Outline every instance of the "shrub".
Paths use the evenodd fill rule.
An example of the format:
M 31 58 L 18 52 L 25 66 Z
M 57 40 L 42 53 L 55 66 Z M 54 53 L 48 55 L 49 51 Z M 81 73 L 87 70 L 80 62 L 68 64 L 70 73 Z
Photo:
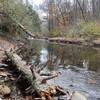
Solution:
M 52 29 L 50 32 L 49 30 L 48 36 L 51 37 L 58 37 L 63 36 L 63 33 L 57 28 Z
M 100 35 L 100 24 L 96 22 L 89 22 L 85 23 L 81 23 L 80 27 L 80 31 L 83 33 L 88 34 L 92 34 L 90 35 L 95 34 Z

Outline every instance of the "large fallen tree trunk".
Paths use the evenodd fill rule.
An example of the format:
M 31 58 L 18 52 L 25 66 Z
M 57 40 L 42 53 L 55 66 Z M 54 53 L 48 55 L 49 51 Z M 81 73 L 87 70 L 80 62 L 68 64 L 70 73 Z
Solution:
M 16 67 L 18 71 L 22 72 L 22 75 L 28 79 L 28 82 L 29 80 L 31 84 L 30 89 L 34 91 L 35 90 L 38 94 L 40 96 L 41 100 L 54 100 L 53 97 L 53 96 L 57 94 L 58 91 L 59 93 L 65 95 L 67 94 L 63 89 L 58 86 L 56 86 L 52 85 L 52 86 L 47 83 L 47 80 L 51 79 L 58 76 L 56 75 L 58 74 L 52 75 L 53 74 L 48 74 L 48 76 L 42 77 L 44 76 L 40 76 L 39 72 L 42 71 L 40 70 L 44 68 L 40 67 L 42 68 L 38 70 L 37 71 L 33 69 L 33 68 L 26 64 L 27 63 L 20 58 L 22 57 L 19 57 L 16 53 L 10 52 L 6 52 L 7 58 L 11 60 L 11 61 Z
M 31 33 L 33 32 L 31 32 L 25 28 L 22 24 L 18 23 L 18 26 L 25 32 L 27 32 L 25 33 L 29 35 L 29 36 L 34 38 L 35 36 Z

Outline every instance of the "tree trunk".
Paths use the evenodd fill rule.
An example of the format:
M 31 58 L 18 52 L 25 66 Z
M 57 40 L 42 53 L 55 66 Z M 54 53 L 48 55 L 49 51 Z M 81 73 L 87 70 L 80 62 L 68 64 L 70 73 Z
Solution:
M 29 82 L 30 82 L 32 86 L 31 85 L 31 90 L 35 90 L 38 94 L 40 97 L 41 98 L 43 98 L 40 100 L 53 100 L 53 97 L 51 97 L 57 94 L 57 92 L 59 92 L 64 95 L 66 95 L 66 91 L 65 93 L 64 90 L 60 91 L 61 89 L 60 90 L 58 86 L 53 86 L 52 84 L 52 86 L 48 84 L 47 85 L 47 80 L 51 79 L 55 77 L 57 77 L 57 75 L 48 76 L 46 77 L 45 75 L 45 78 L 39 75 L 41 74 L 37 73 L 39 72 L 33 69 L 33 68 L 26 64 L 27 63 L 20 58 L 22 57 L 19 57 L 16 53 L 10 52 L 6 52 L 6 54 L 8 58 L 9 59 L 10 59 L 12 63 L 16 66 L 17 70 L 23 73 L 22 75 L 26 78 L 27 78 Z

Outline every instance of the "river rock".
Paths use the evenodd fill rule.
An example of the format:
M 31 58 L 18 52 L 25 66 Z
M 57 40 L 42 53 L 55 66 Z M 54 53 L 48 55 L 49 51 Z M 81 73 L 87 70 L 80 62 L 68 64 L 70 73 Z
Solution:
M 87 98 L 85 96 L 78 92 L 74 92 L 72 96 L 72 99 L 70 100 L 87 100 Z
M 4 100 L 2 99 L 0 98 L 0 100 Z
M 11 92 L 11 90 L 8 86 L 4 85 L 0 85 L 0 94 L 3 96 L 9 95 Z

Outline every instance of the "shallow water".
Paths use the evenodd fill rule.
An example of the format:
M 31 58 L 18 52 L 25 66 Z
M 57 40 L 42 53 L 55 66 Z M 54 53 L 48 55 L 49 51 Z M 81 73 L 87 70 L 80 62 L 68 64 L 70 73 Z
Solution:
M 60 76 L 54 79 L 49 81 L 49 83 L 57 84 L 65 88 L 66 90 L 79 91 L 83 93 L 87 96 L 93 99 L 89 99 L 91 100 L 100 100 L 99 97 L 100 99 L 100 50 L 96 50 L 92 48 L 79 46 L 75 45 L 69 45 L 71 44 L 64 45 L 60 44 L 48 43 L 47 41 L 41 40 L 31 40 L 33 41 L 29 41 L 29 49 L 33 50 L 34 54 L 31 59 L 32 63 L 39 64 L 45 64 L 48 60 L 48 64 L 46 69 L 44 70 L 47 71 L 57 71 L 61 72 L 61 75 L 58 75 Z M 99 99 L 96 99 L 97 98 Z

